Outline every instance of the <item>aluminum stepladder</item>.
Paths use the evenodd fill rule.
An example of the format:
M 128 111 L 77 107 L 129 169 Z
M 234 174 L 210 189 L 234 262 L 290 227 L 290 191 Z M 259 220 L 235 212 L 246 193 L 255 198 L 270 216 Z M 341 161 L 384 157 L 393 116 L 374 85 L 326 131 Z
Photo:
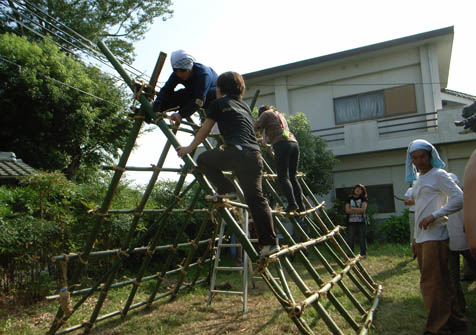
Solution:
M 223 219 L 220 225 L 220 229 L 215 258 L 210 283 L 210 290 L 207 305 L 211 304 L 212 299 L 215 294 L 224 294 L 239 295 L 242 297 L 243 307 L 243 313 L 247 313 L 248 309 L 247 305 L 248 299 L 248 272 L 250 264 L 246 251 L 242 248 L 240 243 L 224 243 L 224 236 L 226 223 Z M 216 289 L 217 271 L 234 271 L 241 272 L 242 276 L 242 291 L 220 290 Z M 233 267 L 219 266 L 221 254 L 223 248 L 234 248 L 239 248 L 242 255 L 242 262 L 241 266 L 231 266 Z M 241 227 L 244 233 L 249 237 L 249 213 L 245 210 L 240 210 L 241 216 Z

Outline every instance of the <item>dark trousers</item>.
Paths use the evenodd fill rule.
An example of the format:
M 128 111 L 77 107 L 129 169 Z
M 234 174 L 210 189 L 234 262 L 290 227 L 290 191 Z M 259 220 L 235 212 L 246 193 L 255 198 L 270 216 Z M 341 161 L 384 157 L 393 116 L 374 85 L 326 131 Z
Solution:
M 450 278 L 455 288 L 456 300 L 461 311 L 461 312 L 465 313 L 466 309 L 466 303 L 462 289 L 460 281 L 460 251 L 451 251 L 450 249 L 448 256 L 448 266 Z
M 366 234 L 367 230 L 367 226 L 365 222 L 349 222 L 347 225 L 347 232 L 346 237 L 347 235 L 346 241 L 353 252 L 354 250 L 354 246 L 355 242 L 358 238 L 360 246 L 360 253 L 362 256 L 366 256 L 367 247 Z
M 262 187 L 263 163 L 261 153 L 258 151 L 245 149 L 241 150 L 233 146 L 228 146 L 224 150 L 216 149 L 206 151 L 199 155 L 197 162 L 199 168 L 205 175 L 216 187 L 219 194 L 223 194 L 236 191 L 232 182 L 223 175 L 222 171 L 232 171 L 237 177 L 244 194 L 245 199 L 250 211 L 258 233 L 259 245 L 276 245 L 277 241 L 270 209 L 267 200 L 263 197 Z
M 304 210 L 302 195 L 302 190 L 296 176 L 299 159 L 299 146 L 297 142 L 287 141 L 280 141 L 273 145 L 275 155 L 275 159 L 278 178 L 280 184 L 283 192 L 288 200 L 288 208 L 297 208 Z

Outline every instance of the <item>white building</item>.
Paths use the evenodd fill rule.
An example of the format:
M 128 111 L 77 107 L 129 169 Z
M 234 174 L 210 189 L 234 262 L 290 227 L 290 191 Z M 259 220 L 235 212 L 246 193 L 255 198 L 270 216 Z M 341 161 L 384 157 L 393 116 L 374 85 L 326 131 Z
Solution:
M 314 133 L 327 141 L 330 148 L 340 162 L 334 170 L 334 190 L 324 200 L 329 203 L 337 196 L 347 195 L 348 189 L 359 182 L 368 187 L 370 201 L 382 216 L 401 213 L 404 208 L 404 204 L 393 196 L 402 198 L 408 186 L 405 182 L 405 157 L 408 144 L 414 139 L 423 138 L 435 145 L 448 166 L 447 170 L 453 172 L 462 178 L 466 162 L 476 145 L 476 134 L 458 134 L 462 130 L 454 125 L 454 121 L 461 119 L 461 108 L 475 101 L 476 97 L 447 89 L 454 32 L 453 26 L 441 29 L 328 55 L 245 74 L 247 93 L 244 99 L 249 102 L 256 90 L 260 90 L 257 106 L 264 104 L 274 105 L 282 112 L 289 114 L 301 112 L 306 114 Z

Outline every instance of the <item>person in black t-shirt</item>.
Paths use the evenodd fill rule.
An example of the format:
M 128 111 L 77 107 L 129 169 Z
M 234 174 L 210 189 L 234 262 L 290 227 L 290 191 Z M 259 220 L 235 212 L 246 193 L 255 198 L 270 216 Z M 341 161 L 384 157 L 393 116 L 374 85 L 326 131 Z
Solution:
M 354 250 L 354 244 L 358 237 L 360 247 L 360 253 L 362 256 L 366 256 L 367 247 L 366 236 L 366 223 L 367 193 L 365 186 L 361 184 L 356 184 L 352 190 L 352 195 L 346 200 L 345 207 L 345 211 L 347 215 L 347 243 L 353 252 Z
M 245 88 L 243 77 L 235 72 L 225 72 L 217 78 L 217 99 L 209 106 L 206 118 L 191 144 L 184 147 L 177 147 L 178 155 L 182 157 L 192 151 L 205 140 L 216 122 L 225 142 L 224 149 L 215 149 L 206 151 L 199 155 L 197 162 L 198 167 L 212 183 L 216 186 L 219 197 L 227 197 L 235 191 L 233 183 L 224 176 L 222 171 L 233 171 L 238 179 L 244 194 L 245 199 L 257 228 L 259 244 L 262 248 L 260 254 L 266 256 L 279 250 L 277 238 L 274 230 L 271 211 L 262 191 L 263 162 L 257 139 L 254 133 L 253 124 L 249 107 L 242 99 Z

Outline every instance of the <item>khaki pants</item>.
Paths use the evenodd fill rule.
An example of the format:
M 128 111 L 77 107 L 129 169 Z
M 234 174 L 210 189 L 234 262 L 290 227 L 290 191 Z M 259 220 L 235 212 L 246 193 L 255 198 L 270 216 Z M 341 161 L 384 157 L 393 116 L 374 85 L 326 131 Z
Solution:
M 466 321 L 456 302 L 455 288 L 449 276 L 448 265 L 449 243 L 448 239 L 443 241 L 429 241 L 416 244 L 418 263 L 421 275 L 420 280 L 420 286 L 424 302 L 427 312 L 427 321 L 425 326 L 425 330 L 436 334 L 444 330 L 458 330 L 466 327 Z

